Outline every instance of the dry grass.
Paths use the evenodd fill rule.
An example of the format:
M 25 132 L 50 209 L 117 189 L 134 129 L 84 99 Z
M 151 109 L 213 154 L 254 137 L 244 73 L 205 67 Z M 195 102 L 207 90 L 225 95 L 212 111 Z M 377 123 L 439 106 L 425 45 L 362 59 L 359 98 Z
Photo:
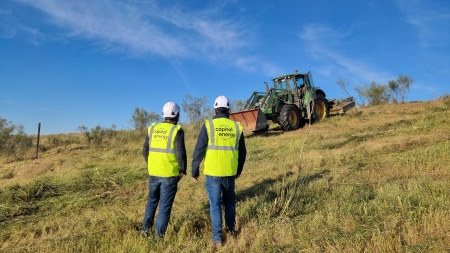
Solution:
M 243 174 L 237 181 L 237 207 L 239 235 L 237 239 L 227 238 L 223 252 L 444 252 L 450 250 L 450 215 L 448 211 L 450 190 L 450 109 L 446 99 L 433 101 L 353 109 L 345 115 L 328 118 L 317 124 L 292 132 L 283 133 L 274 131 L 264 135 L 246 134 L 248 157 Z M 166 238 L 161 242 L 154 242 L 140 238 L 139 233 L 147 196 L 147 181 L 146 168 L 141 153 L 143 138 L 130 132 L 119 132 L 114 139 L 106 140 L 101 147 L 88 146 L 80 136 L 57 136 L 59 140 L 50 139 L 38 160 L 27 159 L 11 163 L 0 160 L 0 250 L 6 252 L 210 252 L 211 228 L 203 175 L 197 184 L 188 176 L 180 182 Z M 189 160 L 192 156 L 199 126 L 184 126 Z

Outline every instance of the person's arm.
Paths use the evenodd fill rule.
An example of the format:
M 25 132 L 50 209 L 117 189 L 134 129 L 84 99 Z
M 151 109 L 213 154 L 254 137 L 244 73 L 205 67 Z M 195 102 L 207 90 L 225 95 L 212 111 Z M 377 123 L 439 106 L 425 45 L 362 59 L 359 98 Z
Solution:
M 208 143 L 208 139 L 207 132 L 205 125 L 203 125 L 200 131 L 196 145 L 193 156 L 192 165 L 192 177 L 196 180 L 198 180 L 199 174 L 199 168 L 200 164 L 204 158 L 205 156 Z
M 144 159 L 146 162 L 146 164 L 148 164 L 148 160 L 149 148 L 149 139 L 148 135 L 147 135 L 144 143 L 142 152 Z
M 243 132 L 239 140 L 238 159 L 238 165 L 237 172 L 236 176 L 238 177 L 241 175 L 244 165 L 246 158 L 247 151 L 246 149 L 244 137 Z
M 179 170 L 180 174 L 186 175 L 187 161 L 186 149 L 185 146 L 184 133 L 183 129 L 179 129 L 176 135 L 175 140 L 175 150 L 178 163 L 179 167 Z

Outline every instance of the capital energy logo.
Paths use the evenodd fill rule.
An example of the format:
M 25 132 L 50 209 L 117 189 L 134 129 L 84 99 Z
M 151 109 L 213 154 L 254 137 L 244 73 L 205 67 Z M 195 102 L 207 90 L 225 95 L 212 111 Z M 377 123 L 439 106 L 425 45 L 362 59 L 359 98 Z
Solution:
M 153 132 L 153 137 L 155 141 L 159 141 L 166 140 L 168 139 L 167 130 L 163 128 L 158 128 L 160 129 L 155 129 Z
M 227 140 L 231 138 L 235 138 L 236 136 L 236 135 L 232 128 L 226 125 L 222 125 L 220 126 L 215 128 L 215 132 L 216 130 L 218 132 L 218 136 L 223 140 Z

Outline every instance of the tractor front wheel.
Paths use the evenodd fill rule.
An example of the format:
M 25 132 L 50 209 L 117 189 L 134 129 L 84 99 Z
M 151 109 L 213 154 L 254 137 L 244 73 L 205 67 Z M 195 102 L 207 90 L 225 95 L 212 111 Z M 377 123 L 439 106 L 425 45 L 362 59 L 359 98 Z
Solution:
M 287 104 L 282 107 L 280 114 L 280 118 L 279 122 L 285 131 L 289 131 L 296 130 L 300 127 L 301 119 L 301 115 L 299 110 L 297 106 L 292 104 Z

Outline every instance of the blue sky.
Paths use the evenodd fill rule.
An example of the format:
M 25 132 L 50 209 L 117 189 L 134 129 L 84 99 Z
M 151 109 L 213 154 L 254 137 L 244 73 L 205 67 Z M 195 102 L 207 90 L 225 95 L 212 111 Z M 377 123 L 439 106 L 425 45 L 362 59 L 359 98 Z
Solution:
M 96 126 L 109 127 L 114 124 L 119 129 L 130 129 L 131 114 L 136 107 L 160 113 L 165 102 L 174 101 L 180 105 L 187 94 L 197 98 L 207 96 L 210 107 L 217 96 L 224 95 L 232 99 L 247 99 L 254 90 L 264 91 L 264 81 L 270 82 L 271 78 L 287 73 L 312 71 L 315 84 L 326 91 L 328 99 L 346 97 L 336 82 L 340 77 L 348 84 L 351 95 L 358 97 L 353 87 L 372 83 L 385 84 L 401 75 L 410 76 L 414 81 L 407 100 L 431 100 L 450 92 L 450 0 L 426 0 L 396 1 L 381 0 L 351 1 L 347 0 L 319 1 L 204 0 L 188 1 L 154 0 L 117 0 L 113 1 L 79 0 L 1 0 L 0 5 L 0 116 L 18 125 L 23 125 L 27 134 L 36 134 L 38 122 L 42 123 L 41 134 L 51 134 L 77 132 L 78 125 L 92 128 Z

